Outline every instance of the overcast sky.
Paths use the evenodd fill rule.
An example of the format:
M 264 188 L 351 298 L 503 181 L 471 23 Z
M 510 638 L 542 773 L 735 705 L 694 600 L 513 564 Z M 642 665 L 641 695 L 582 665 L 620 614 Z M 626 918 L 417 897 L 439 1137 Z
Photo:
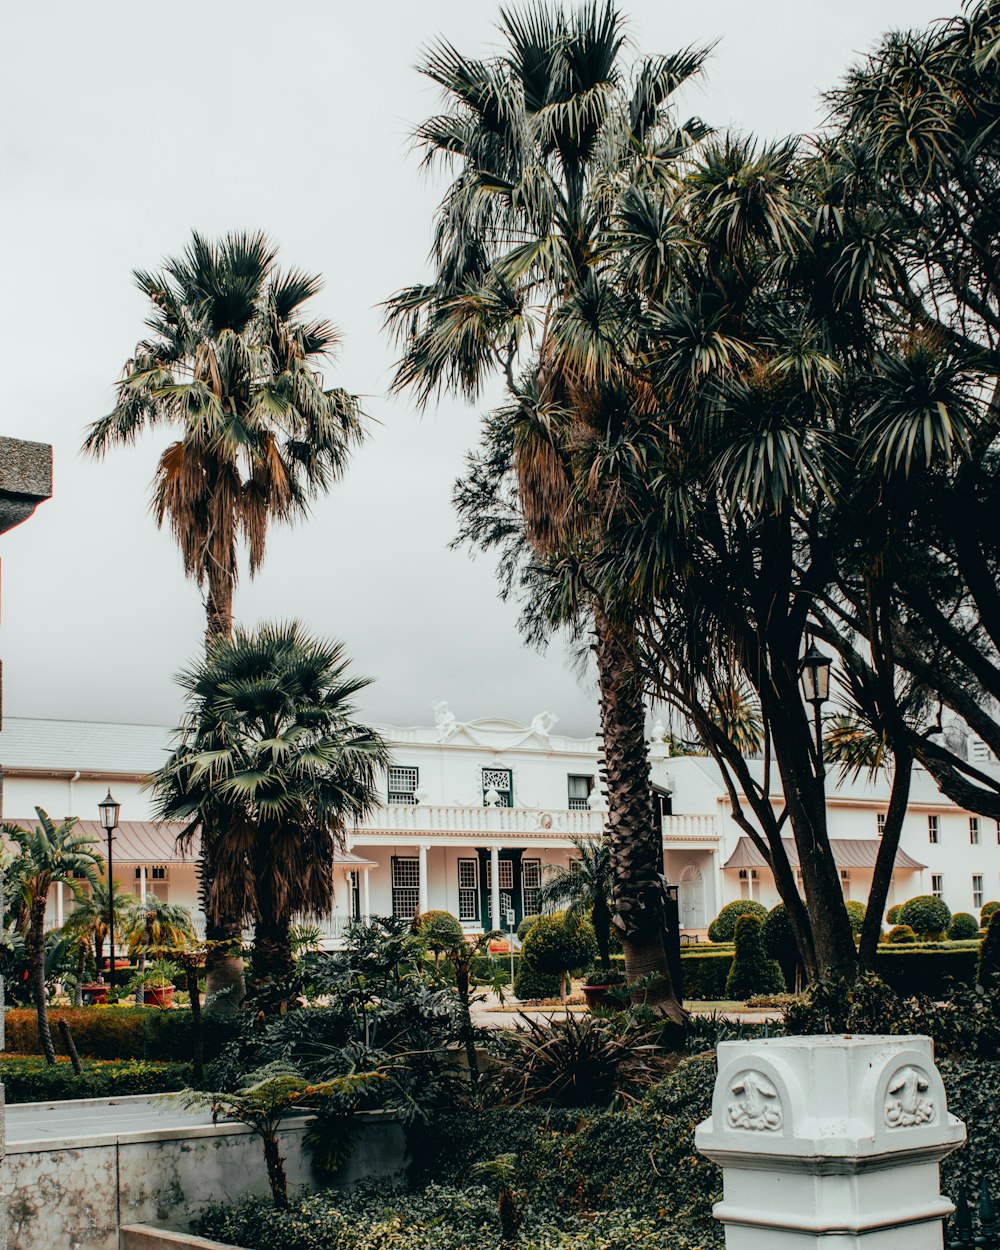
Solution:
M 2 71 L 4 264 L 0 433 L 54 444 L 56 493 L 27 524 L 2 538 L 5 714 L 173 724 L 180 708 L 171 676 L 200 649 L 204 609 L 167 532 L 158 532 L 148 510 L 149 484 L 166 432 L 97 464 L 78 455 L 84 427 L 112 407 L 114 383 L 141 330 L 145 309 L 130 275 L 182 250 L 193 227 L 210 234 L 263 228 L 280 244 L 283 263 L 321 272 L 327 283 L 314 308 L 341 326 L 345 346 L 328 379 L 362 395 L 373 429 L 345 479 L 304 523 L 271 532 L 265 568 L 237 591 L 236 614 L 243 624 L 295 616 L 323 635 L 344 639 L 358 668 L 376 679 L 363 702 L 366 716 L 394 724 L 431 723 L 430 702 L 444 698 L 460 720 L 502 715 L 526 721 L 544 708 L 558 714 L 562 732 L 589 734 L 597 725 L 595 690 L 575 675 L 559 647 L 542 657 L 519 644 L 515 610 L 496 599 L 492 560 L 446 550 L 455 528 L 450 487 L 477 432 L 478 410 L 453 401 L 420 415 L 406 401 L 386 398 L 393 352 L 380 327 L 379 301 L 424 274 L 432 211 L 442 188 L 422 176 L 408 139 L 412 126 L 437 107 L 436 93 L 413 70 L 422 47 L 441 33 L 465 51 L 486 53 L 493 44 L 497 5 L 476 0 L 180 0 L 54 0 L 7 8 Z M 718 40 L 703 81 L 681 100 L 685 112 L 768 136 L 812 130 L 823 118 L 820 93 L 888 27 L 922 24 L 957 7 L 956 0 L 621 0 L 635 45 L 651 54 Z

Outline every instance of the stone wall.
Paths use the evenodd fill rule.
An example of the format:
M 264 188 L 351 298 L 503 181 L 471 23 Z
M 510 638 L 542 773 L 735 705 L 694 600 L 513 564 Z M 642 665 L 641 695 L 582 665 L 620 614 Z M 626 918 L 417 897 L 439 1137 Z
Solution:
M 220 1125 L 48 1142 L 12 1143 L 8 1151 L 4 1193 L 9 1213 L 10 1250 L 119 1250 L 119 1229 L 124 1225 L 142 1224 L 190 1232 L 203 1208 L 214 1201 L 237 1201 L 244 1196 L 269 1194 L 261 1141 L 242 1125 Z M 399 1175 L 406 1163 L 404 1136 L 399 1123 L 379 1115 L 363 1122 L 351 1159 L 335 1181 L 347 1186 L 364 1177 Z M 285 1161 L 290 1190 L 316 1187 L 302 1143 L 306 1120 L 290 1123 L 280 1133 L 280 1148 Z

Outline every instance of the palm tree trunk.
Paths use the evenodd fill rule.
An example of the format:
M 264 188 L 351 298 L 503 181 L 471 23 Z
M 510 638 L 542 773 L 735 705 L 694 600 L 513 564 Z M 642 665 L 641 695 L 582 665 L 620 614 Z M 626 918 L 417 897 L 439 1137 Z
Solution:
M 682 1024 L 686 1016 L 673 985 L 665 942 L 666 924 L 662 879 L 663 867 L 662 839 L 654 814 L 645 730 L 645 706 L 641 683 L 627 643 L 598 608 L 595 612 L 596 648 L 604 749 L 602 768 L 609 805 L 607 835 L 612 871 L 612 905 L 615 926 L 621 937 L 628 983 L 633 986 L 643 981 L 640 997 L 649 1007 Z
M 272 918 L 259 917 L 256 921 L 251 959 L 251 972 L 254 994 L 267 994 L 266 987 L 287 983 L 294 973 L 294 964 L 290 936 L 290 923 L 286 920 L 276 920 Z
M 44 920 L 47 899 L 43 896 L 32 901 L 29 920 L 30 960 L 33 988 L 36 1005 L 38 1038 L 48 1065 L 55 1065 L 55 1051 L 48 1019 L 45 975 Z
M 242 938 L 242 926 L 236 917 L 219 912 L 212 898 L 212 884 L 214 880 L 214 849 L 210 835 L 203 829 L 201 860 L 197 870 L 199 879 L 199 895 L 206 920 L 206 987 L 204 1007 L 206 1014 L 230 1015 L 236 1012 L 245 998 L 244 963 L 240 950 Z
M 146 967 L 146 957 L 144 952 L 139 952 L 137 956 L 137 973 L 138 985 L 134 996 L 136 1006 L 144 1006 L 145 1002 L 145 985 L 142 978 Z
M 859 946 L 859 964 L 862 971 L 874 971 L 883 917 L 890 887 L 903 824 L 907 809 L 914 756 L 904 745 L 893 750 L 894 772 L 889 804 L 876 859 Z
M 200 1084 L 204 1074 L 204 1029 L 197 966 L 192 959 L 184 964 L 186 980 L 189 994 L 193 1036 L 192 1043 L 192 1064 L 194 1081 Z
M 73 1007 L 80 1007 L 83 1003 L 83 991 L 82 987 L 85 974 L 87 945 L 86 941 L 80 941 L 78 944 L 76 970 L 76 982 L 74 987 L 73 1002 Z
M 610 932 L 612 920 L 611 915 L 606 899 L 598 893 L 594 898 L 592 910 L 592 921 L 600 964 L 603 971 L 607 972 L 611 969 L 610 956 Z
M 210 644 L 213 639 L 220 636 L 228 637 L 232 634 L 233 620 L 234 577 L 231 569 L 225 568 L 210 557 L 206 563 L 206 577 L 208 588 L 206 603 L 207 622 L 206 627 L 206 644 Z

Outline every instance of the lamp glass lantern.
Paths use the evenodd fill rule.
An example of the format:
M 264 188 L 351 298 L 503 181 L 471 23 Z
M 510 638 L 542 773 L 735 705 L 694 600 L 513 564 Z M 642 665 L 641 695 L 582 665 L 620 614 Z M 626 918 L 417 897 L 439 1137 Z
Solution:
M 118 828 L 119 821 L 120 803 L 115 800 L 109 790 L 105 799 L 98 804 L 102 826 L 106 832 L 111 832 Z
M 800 663 L 800 681 L 804 700 L 818 709 L 829 697 L 829 690 L 831 659 L 823 654 L 812 642 Z

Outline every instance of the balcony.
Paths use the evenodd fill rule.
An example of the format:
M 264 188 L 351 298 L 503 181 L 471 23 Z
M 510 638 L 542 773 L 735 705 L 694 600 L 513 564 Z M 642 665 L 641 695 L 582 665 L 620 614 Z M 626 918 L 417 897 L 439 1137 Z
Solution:
M 557 808 L 461 806 L 423 804 L 384 805 L 355 827 L 355 840 L 365 845 L 366 836 L 411 835 L 431 835 L 465 841 L 491 837 L 506 837 L 522 839 L 549 839 L 598 838 L 603 831 L 606 812 L 598 810 L 574 810 Z M 717 842 L 718 834 L 715 817 L 710 815 L 678 815 L 663 817 L 663 834 L 666 841 Z

